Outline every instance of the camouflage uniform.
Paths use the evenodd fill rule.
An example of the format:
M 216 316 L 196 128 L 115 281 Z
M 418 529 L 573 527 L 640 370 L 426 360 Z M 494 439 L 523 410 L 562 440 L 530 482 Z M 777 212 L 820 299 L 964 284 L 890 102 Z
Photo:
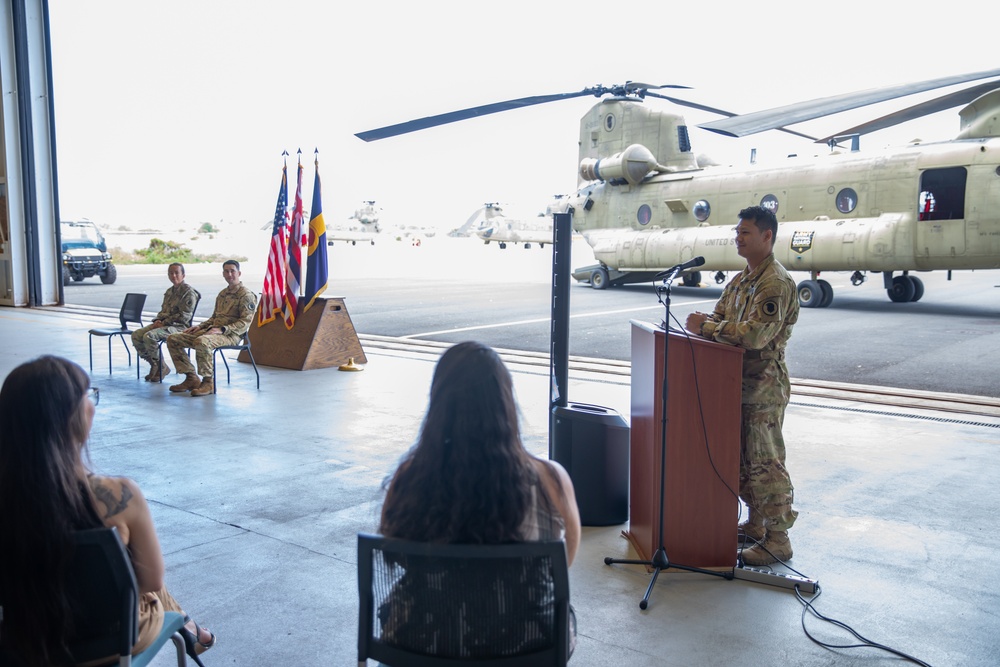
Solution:
M 184 374 L 194 373 L 194 369 L 185 348 L 193 348 L 196 353 L 198 373 L 204 379 L 212 379 L 212 352 L 220 346 L 237 344 L 248 330 L 256 310 L 257 296 L 240 282 L 235 286 L 224 289 L 217 297 L 214 311 L 211 317 L 198 325 L 193 333 L 175 333 L 167 337 L 167 346 L 177 371 Z M 210 334 L 204 333 L 213 328 L 220 328 L 224 332 L 220 334 Z
M 184 281 L 177 285 L 173 285 L 165 291 L 161 309 L 154 319 L 162 321 L 160 326 L 148 325 L 133 332 L 131 336 L 134 347 L 141 358 L 154 365 L 159 362 L 159 342 L 171 334 L 182 331 L 190 325 L 200 294 Z
M 797 512 L 792 509 L 793 489 L 785 464 L 785 446 L 781 430 L 790 392 L 790 383 L 784 358 L 786 346 L 799 313 L 796 283 L 771 254 L 753 272 L 746 268 L 726 286 L 712 314 L 702 327 L 702 336 L 742 347 L 746 350 L 743 360 L 740 486 L 740 498 L 762 516 L 768 530 L 788 530 L 796 520 Z

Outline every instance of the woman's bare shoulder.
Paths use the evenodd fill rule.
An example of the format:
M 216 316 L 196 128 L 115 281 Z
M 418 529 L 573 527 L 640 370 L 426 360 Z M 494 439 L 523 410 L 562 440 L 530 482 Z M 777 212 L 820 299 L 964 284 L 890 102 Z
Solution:
M 125 477 L 113 477 L 93 474 L 88 477 L 88 482 L 96 500 L 103 519 L 107 520 L 145 502 L 141 492 L 134 481 Z

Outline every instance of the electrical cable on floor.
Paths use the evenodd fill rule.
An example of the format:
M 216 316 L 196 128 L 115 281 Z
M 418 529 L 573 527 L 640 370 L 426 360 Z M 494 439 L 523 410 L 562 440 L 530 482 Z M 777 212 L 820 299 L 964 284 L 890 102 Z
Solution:
M 931 667 L 929 664 L 915 657 L 893 648 L 870 640 L 864 637 L 844 622 L 827 617 L 821 613 L 814 607 L 813 603 L 822 593 L 821 588 L 817 585 L 816 591 L 811 600 L 804 599 L 797 585 L 794 590 L 796 597 L 803 606 L 801 621 L 803 631 L 810 640 L 822 647 L 829 649 L 873 648 L 891 653 L 905 660 L 924 667 Z M 822 620 L 848 631 L 862 643 L 858 644 L 832 644 L 821 641 L 812 635 L 806 627 L 806 615 L 807 611 Z

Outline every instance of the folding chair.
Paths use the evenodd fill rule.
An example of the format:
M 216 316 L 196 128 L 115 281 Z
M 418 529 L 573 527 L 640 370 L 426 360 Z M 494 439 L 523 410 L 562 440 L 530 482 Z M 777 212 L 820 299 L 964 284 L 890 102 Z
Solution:
M 216 371 L 216 362 L 217 356 L 221 356 L 225 365 L 227 373 L 227 384 L 230 384 L 230 371 L 227 359 L 223 351 L 230 350 L 246 351 L 255 372 L 257 389 L 259 390 L 260 386 L 260 381 L 259 374 L 251 349 L 251 344 L 247 333 L 246 332 L 237 344 L 218 347 L 213 352 L 213 378 L 217 378 Z M 213 382 L 213 394 L 216 393 L 217 382 Z
M 138 590 L 134 572 L 125 547 L 122 543 L 116 529 L 112 527 L 77 531 L 73 537 L 73 549 L 67 580 L 70 587 L 68 595 L 72 608 L 72 633 L 66 644 L 67 652 L 56 658 L 59 665 L 77 665 L 90 662 L 123 667 L 146 667 L 169 639 L 174 643 L 178 667 L 186 667 L 185 642 L 179 631 L 183 626 L 185 617 L 175 612 L 166 612 L 161 632 L 147 649 L 134 656 L 130 654 L 138 636 L 137 618 Z M 14 666 L 18 664 L 16 656 L 6 656 Z
M 130 337 L 134 330 L 128 328 L 128 322 L 138 323 L 138 328 L 142 327 L 142 311 L 146 298 L 146 294 L 132 293 L 127 293 L 123 301 L 119 316 L 121 326 L 117 329 L 111 329 L 97 328 L 89 330 L 88 344 L 90 365 L 90 372 L 93 373 L 93 359 L 92 342 L 94 336 L 108 337 L 108 351 L 109 375 L 112 375 L 112 360 L 111 347 L 113 338 L 120 337 L 128 355 L 129 365 L 132 363 L 131 356 L 130 340 L 125 340 Z M 136 366 L 136 375 L 139 380 L 139 362 L 137 357 Z
M 464 661 L 482 661 L 506 667 L 525 665 L 566 665 L 569 657 L 570 636 L 569 585 L 565 546 L 562 541 L 532 542 L 497 545 L 418 543 L 359 533 L 358 540 L 359 627 L 358 636 L 358 665 L 363 666 L 369 658 L 393 667 L 442 667 Z

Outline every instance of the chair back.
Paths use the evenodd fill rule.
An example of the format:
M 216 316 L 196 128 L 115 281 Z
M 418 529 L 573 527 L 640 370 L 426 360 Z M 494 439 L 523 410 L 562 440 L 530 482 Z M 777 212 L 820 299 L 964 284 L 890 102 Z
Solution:
M 141 327 L 142 321 L 142 311 L 146 298 L 146 294 L 136 293 L 127 293 L 123 301 L 119 317 L 122 330 L 128 330 L 127 322 L 133 322 L 138 323 Z
M 77 531 L 73 536 L 74 552 L 67 578 L 74 612 L 74 632 L 68 644 L 74 664 L 111 656 L 129 656 L 137 638 L 137 584 L 129 556 L 116 529 L 112 527 Z
M 566 665 L 569 652 L 569 582 L 565 546 L 562 541 L 530 542 L 499 545 L 464 545 L 408 542 L 375 535 L 358 534 L 359 631 L 358 636 L 359 663 L 370 658 L 394 667 L 452 665 L 458 660 L 482 660 L 497 665 Z
M 193 323 L 198 306 L 202 297 L 201 293 L 198 290 L 191 288 L 195 295 L 195 301 L 194 306 L 192 310 L 191 315 L 187 323 L 187 327 L 193 326 Z

